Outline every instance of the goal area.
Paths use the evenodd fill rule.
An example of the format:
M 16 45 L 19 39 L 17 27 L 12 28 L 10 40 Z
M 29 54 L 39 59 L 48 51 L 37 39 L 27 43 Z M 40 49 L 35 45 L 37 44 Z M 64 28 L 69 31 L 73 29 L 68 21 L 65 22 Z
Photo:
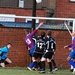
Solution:
M 57 49 L 56 52 L 55 58 L 57 65 L 57 66 L 62 67 L 67 67 L 65 66 L 69 67 L 68 66 L 66 58 L 67 57 L 69 52 L 68 50 L 64 50 L 63 46 L 70 43 L 71 41 L 71 32 L 74 31 L 75 31 L 75 19 L 73 18 L 57 18 L 43 17 L 39 17 L 23 16 L 18 16 L 11 14 L 13 15 L 7 15 L 1 14 L 0 17 L 0 38 L 1 46 L 2 46 L 8 42 L 11 42 L 13 44 L 13 48 L 12 46 L 11 50 L 10 54 L 9 54 L 12 59 L 12 60 L 16 60 L 11 64 L 14 65 L 16 64 L 14 63 L 18 63 L 17 66 L 22 65 L 20 66 L 24 66 L 26 63 L 28 67 L 29 63 L 29 59 L 28 56 L 29 56 L 26 50 L 25 51 L 26 47 L 24 42 L 25 34 L 26 36 L 25 31 L 25 30 L 29 28 L 33 28 L 32 25 L 32 19 L 36 20 L 35 21 L 35 28 L 40 22 L 44 22 L 44 23 L 41 27 L 39 31 L 42 32 L 40 31 L 45 30 L 45 32 L 50 29 L 50 30 L 54 30 L 51 32 L 53 32 L 53 36 L 56 41 L 57 46 L 56 49 Z M 7 27 L 2 29 L 1 28 L 1 27 Z M 19 59 L 19 55 L 20 57 L 22 59 Z M 15 58 L 14 56 L 15 53 Z M 65 64 L 64 62 L 65 60 Z

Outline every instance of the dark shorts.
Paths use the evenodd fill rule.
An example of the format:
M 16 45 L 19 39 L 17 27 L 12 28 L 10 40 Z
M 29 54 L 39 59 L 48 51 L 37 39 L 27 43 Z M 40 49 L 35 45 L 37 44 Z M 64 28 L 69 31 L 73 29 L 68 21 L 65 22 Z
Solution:
M 74 50 L 70 52 L 69 57 L 71 58 L 75 58 L 75 50 Z
M 34 51 L 33 56 L 35 59 L 40 58 L 41 58 L 43 54 L 35 52 Z
M 54 54 L 54 52 L 45 52 L 43 55 L 44 58 L 48 58 L 51 59 Z
M 7 57 L 5 59 L 1 59 L 0 62 L 1 63 L 5 62 L 5 61 Z

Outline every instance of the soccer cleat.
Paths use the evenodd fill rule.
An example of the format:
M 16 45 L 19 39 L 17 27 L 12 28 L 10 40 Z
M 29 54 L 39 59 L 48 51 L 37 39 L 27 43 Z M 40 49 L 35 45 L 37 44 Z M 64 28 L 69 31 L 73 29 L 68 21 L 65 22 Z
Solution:
M 33 67 L 32 70 L 37 71 L 38 69 Z
M 73 69 L 70 69 L 71 72 L 73 72 Z
M 72 73 L 75 74 L 75 68 L 74 68 Z
M 74 74 L 75 74 L 75 71 L 71 72 Z
M 47 73 L 44 71 L 39 71 L 39 73 Z
M 58 69 L 59 68 L 54 68 L 53 72 L 54 71 L 57 71 Z
M 51 71 L 47 72 L 50 74 L 53 74 L 53 72 Z
M 34 71 L 29 67 L 26 68 L 30 71 Z

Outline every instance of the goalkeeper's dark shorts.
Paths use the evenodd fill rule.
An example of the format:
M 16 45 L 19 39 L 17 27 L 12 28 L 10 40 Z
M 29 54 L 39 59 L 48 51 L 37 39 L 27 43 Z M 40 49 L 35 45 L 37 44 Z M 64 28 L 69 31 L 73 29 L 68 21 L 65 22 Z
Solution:
M 5 59 L 1 59 L 0 62 L 1 63 L 5 62 L 5 61 L 7 57 Z

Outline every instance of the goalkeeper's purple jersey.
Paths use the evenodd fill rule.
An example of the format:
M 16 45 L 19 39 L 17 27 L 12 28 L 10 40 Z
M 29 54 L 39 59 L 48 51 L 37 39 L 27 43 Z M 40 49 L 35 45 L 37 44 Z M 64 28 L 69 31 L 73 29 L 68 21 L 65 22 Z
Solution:
M 68 45 L 68 47 L 72 47 L 73 50 L 75 50 L 75 36 L 72 41 L 72 44 Z
M 35 43 L 33 39 L 32 38 L 35 34 L 37 32 L 36 28 L 35 30 L 26 36 L 24 40 L 26 44 L 26 45 L 30 50 L 34 47 L 32 46 L 35 46 Z

